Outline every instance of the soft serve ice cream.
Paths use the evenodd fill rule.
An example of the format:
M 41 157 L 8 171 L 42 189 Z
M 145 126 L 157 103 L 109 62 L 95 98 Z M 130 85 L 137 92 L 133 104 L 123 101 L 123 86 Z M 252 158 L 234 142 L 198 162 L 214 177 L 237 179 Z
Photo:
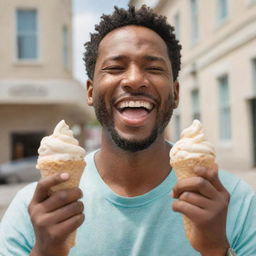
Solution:
M 85 154 L 85 150 L 79 146 L 78 141 L 73 137 L 73 133 L 63 119 L 56 126 L 52 135 L 44 137 L 42 140 L 38 151 L 39 155 L 36 167 L 39 169 L 43 178 L 57 174 L 65 173 L 69 173 L 69 179 L 66 181 L 56 186 L 52 187 L 50 192 L 52 192 L 64 189 L 74 188 L 79 186 L 81 176 L 84 170 L 86 164 L 84 160 Z M 67 246 L 71 248 L 75 245 L 75 240 L 76 232 L 72 232 L 66 241 Z
M 181 139 L 175 143 L 170 152 L 170 158 L 172 161 L 184 159 L 198 158 L 203 156 L 205 157 L 206 156 L 215 158 L 215 152 L 214 148 L 211 143 L 207 142 L 203 130 L 202 125 L 199 120 L 194 120 L 191 126 L 190 126 L 182 131 L 181 135 Z
M 65 160 L 63 161 L 72 160 L 83 160 L 85 156 L 85 150 L 79 146 L 78 142 L 73 136 L 72 130 L 70 130 L 68 126 L 63 119 L 56 126 L 52 135 L 44 137 L 41 142 L 40 146 L 38 150 L 39 155 L 38 160 L 38 164 L 43 161 L 48 161 Z

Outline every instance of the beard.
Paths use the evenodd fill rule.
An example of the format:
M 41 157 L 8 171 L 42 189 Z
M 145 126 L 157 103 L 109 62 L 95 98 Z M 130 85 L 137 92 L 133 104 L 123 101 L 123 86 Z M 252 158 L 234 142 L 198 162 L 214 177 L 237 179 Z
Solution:
M 159 108 L 157 107 L 157 119 L 154 127 L 148 137 L 142 140 L 129 140 L 121 137 L 118 133 L 114 127 L 114 122 L 112 113 L 109 113 L 106 106 L 103 95 L 100 95 L 96 100 L 94 105 L 96 117 L 101 124 L 103 128 L 106 128 L 113 142 L 120 148 L 126 151 L 135 152 L 143 150 L 149 147 L 157 138 L 159 134 L 162 134 L 165 128 L 169 122 L 173 113 L 173 109 L 175 108 L 174 97 L 170 94 L 164 105 L 165 106 L 164 110 L 160 111 L 158 110 Z

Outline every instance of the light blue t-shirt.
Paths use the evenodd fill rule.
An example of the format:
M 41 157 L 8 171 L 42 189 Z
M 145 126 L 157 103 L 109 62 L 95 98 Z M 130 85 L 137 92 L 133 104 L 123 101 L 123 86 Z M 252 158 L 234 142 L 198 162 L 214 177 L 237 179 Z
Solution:
M 97 171 L 94 161 L 94 153 L 90 153 L 86 158 L 87 165 L 80 184 L 84 195 L 83 200 L 85 207 L 85 221 L 78 230 L 76 246 L 70 250 L 70 256 L 186 256 L 196 256 L 201 255 L 192 248 L 187 240 L 184 232 L 181 214 L 173 212 L 171 207 L 173 200 L 170 195 L 171 190 L 176 182 L 176 174 L 172 171 L 161 184 L 149 192 L 140 196 L 129 198 L 118 196 L 104 183 Z M 244 181 L 225 172 L 220 172 L 220 177 L 222 182 L 231 194 L 231 199 L 228 211 L 227 226 L 227 235 L 231 246 L 240 256 L 256 256 L 256 196 L 253 190 Z M 32 183 L 19 191 L 3 217 L 0 228 L 0 256 L 27 256 L 35 243 L 34 232 L 27 210 L 37 183 Z

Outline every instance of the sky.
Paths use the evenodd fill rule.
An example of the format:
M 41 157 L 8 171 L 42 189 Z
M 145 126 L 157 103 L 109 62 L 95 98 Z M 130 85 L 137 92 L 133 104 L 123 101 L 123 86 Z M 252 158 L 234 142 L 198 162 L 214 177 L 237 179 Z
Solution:
M 100 21 L 100 17 L 103 13 L 106 14 L 111 14 L 115 5 L 119 7 L 127 7 L 129 0 L 73 0 L 73 73 L 74 77 L 85 85 L 87 78 L 85 70 L 83 61 L 82 61 L 84 50 L 84 43 L 89 40 L 89 33 L 94 32 L 94 25 Z

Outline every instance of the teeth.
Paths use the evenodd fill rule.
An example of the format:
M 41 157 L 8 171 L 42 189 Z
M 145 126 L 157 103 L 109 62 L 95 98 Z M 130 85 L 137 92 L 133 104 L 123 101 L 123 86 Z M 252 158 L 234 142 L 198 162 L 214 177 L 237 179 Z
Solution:
M 154 107 L 153 106 L 151 103 L 144 101 L 124 101 L 120 103 L 119 103 L 117 107 L 122 109 L 127 107 L 134 108 L 142 107 L 148 109 L 146 110 L 150 110 Z

